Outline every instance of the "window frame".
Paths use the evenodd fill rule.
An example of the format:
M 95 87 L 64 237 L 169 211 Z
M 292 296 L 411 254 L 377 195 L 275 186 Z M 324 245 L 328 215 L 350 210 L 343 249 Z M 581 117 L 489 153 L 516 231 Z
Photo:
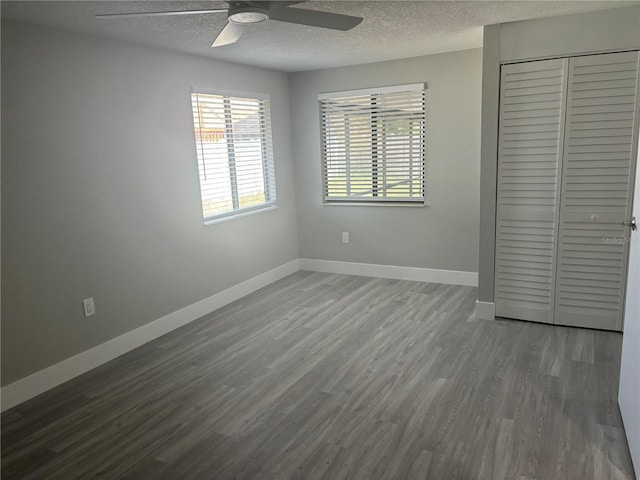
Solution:
M 223 88 L 192 86 L 189 97 L 191 110 L 191 124 L 193 129 L 195 154 L 201 210 L 204 226 L 235 218 L 266 211 L 277 209 L 277 193 L 275 157 L 273 151 L 273 137 L 271 115 L 271 95 L 266 93 L 224 89 Z M 201 143 L 197 140 L 196 125 L 193 119 L 193 95 L 199 95 L 222 97 L 223 103 L 226 106 L 231 98 L 261 101 L 264 108 L 265 124 L 259 127 L 265 130 L 266 138 L 261 136 L 261 141 L 267 143 L 262 145 L 262 150 L 267 156 L 262 158 L 263 166 L 263 181 L 265 202 L 260 204 L 236 208 L 238 187 L 237 179 L 233 185 L 232 167 L 230 165 L 230 186 L 232 193 L 232 199 L 233 209 L 210 215 L 205 215 L 198 151 Z M 232 149 L 234 140 L 233 136 L 227 139 L 227 150 Z M 227 133 L 230 129 L 229 122 L 225 122 L 225 129 Z M 233 157 L 234 153 L 229 155 Z
M 357 206 L 390 206 L 423 207 L 429 205 L 429 201 L 427 185 L 427 144 L 426 140 L 427 126 L 427 87 L 426 83 L 409 84 L 366 88 L 353 90 L 322 93 L 318 94 L 318 100 L 320 128 L 321 170 L 322 205 Z M 386 150 L 386 138 L 381 143 L 377 137 L 386 133 L 385 127 L 377 128 L 377 119 L 371 121 L 371 165 L 372 197 L 356 196 L 350 196 L 330 197 L 328 187 L 328 174 L 327 170 L 328 162 L 326 152 L 326 134 L 327 130 L 324 117 L 323 100 L 328 100 L 353 97 L 371 96 L 371 104 L 373 109 L 376 95 L 399 93 L 422 92 L 423 100 L 419 145 L 421 158 L 420 162 L 422 175 L 421 182 L 421 198 L 377 196 L 375 190 L 382 176 L 382 183 L 387 173 L 385 153 L 381 154 L 377 150 Z M 345 145 L 348 150 L 349 134 L 345 133 Z M 350 122 L 344 121 L 345 129 L 349 128 Z M 345 173 L 349 179 L 350 170 L 346 169 Z M 379 162 L 383 163 L 384 167 L 380 170 Z M 350 186 L 350 179 L 346 185 L 348 190 Z M 413 168 L 413 161 L 409 168 Z

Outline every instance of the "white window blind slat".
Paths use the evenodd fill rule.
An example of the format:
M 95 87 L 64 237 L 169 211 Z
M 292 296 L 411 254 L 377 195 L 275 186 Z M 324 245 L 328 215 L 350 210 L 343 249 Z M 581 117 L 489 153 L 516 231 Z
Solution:
M 425 140 L 426 110 L 424 85 L 419 84 L 330 94 L 319 94 L 323 169 L 323 194 L 325 202 L 421 202 L 425 202 Z
M 264 98 L 244 98 L 226 95 L 216 95 L 197 93 L 193 92 L 191 96 L 203 214 L 205 222 L 219 218 L 275 204 L 276 199 L 274 163 L 272 149 L 269 100 Z

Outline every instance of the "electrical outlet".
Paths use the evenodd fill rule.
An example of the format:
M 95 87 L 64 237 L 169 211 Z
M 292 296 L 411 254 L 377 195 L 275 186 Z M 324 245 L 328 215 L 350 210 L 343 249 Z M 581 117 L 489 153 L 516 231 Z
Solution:
M 349 236 L 349 232 L 342 232 L 342 243 L 344 244 L 348 244 L 350 241 Z
M 89 317 L 95 314 L 95 312 L 96 314 L 94 301 L 93 297 L 92 297 L 85 299 L 82 301 L 84 310 L 85 317 Z

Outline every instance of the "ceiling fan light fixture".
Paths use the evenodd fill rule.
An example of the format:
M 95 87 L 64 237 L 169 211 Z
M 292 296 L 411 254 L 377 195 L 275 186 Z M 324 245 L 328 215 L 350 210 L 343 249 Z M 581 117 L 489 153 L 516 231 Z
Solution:
M 154 12 L 103 14 L 95 16 L 103 18 L 132 17 L 163 16 L 227 13 L 228 20 L 211 45 L 211 47 L 220 47 L 235 43 L 240 37 L 248 25 L 256 24 L 269 19 L 287 23 L 344 31 L 350 30 L 362 22 L 364 18 L 316 10 L 312 10 L 297 8 L 289 8 L 293 5 L 304 3 L 305 0 L 224 0 L 229 5 L 227 9 L 182 10 Z
M 268 10 L 252 6 L 247 7 L 233 8 L 229 10 L 228 20 L 233 23 L 240 24 L 253 24 L 261 22 L 269 18 Z

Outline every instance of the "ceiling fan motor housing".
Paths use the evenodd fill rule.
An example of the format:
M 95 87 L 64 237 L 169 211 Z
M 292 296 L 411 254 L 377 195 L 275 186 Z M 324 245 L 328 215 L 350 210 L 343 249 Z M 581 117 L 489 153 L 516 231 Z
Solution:
M 252 24 L 261 22 L 269 18 L 269 10 L 256 5 L 230 4 L 228 15 L 228 20 L 233 23 L 240 24 Z

